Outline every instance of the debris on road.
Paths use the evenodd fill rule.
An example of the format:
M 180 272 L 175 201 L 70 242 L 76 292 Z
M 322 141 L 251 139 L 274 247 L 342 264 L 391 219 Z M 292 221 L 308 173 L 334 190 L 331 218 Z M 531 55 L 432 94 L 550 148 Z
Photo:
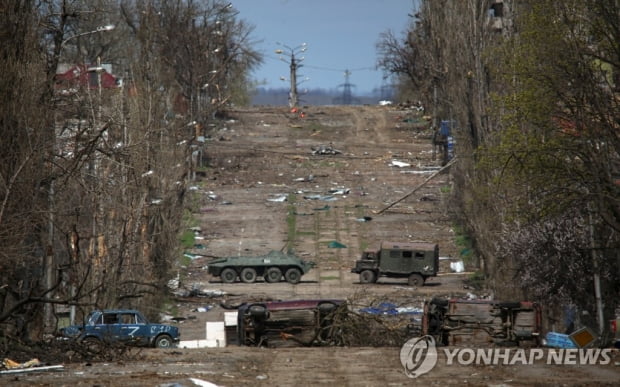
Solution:
M 410 167 L 411 165 L 410 163 L 402 162 L 397 160 L 393 160 L 388 164 L 391 166 L 402 168 L 406 167 Z
M 316 155 L 331 155 L 342 154 L 342 152 L 341 151 L 336 149 L 330 144 L 331 145 L 320 145 L 316 147 L 311 147 L 311 148 L 313 152 L 312 153 Z

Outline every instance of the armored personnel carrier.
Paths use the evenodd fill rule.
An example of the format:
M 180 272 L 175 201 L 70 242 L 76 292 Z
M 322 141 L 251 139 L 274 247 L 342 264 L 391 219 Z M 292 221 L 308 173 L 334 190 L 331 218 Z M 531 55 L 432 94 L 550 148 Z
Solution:
M 243 282 L 248 283 L 252 283 L 256 281 L 257 277 L 263 277 L 265 282 L 272 283 L 279 282 L 284 278 L 288 282 L 292 284 L 296 284 L 301 281 L 301 276 L 307 273 L 311 268 L 315 266 L 314 262 L 306 261 L 302 260 L 291 252 L 285 253 L 274 250 L 263 256 L 250 256 L 228 257 L 218 258 L 208 263 L 208 273 L 214 276 L 219 276 L 224 283 L 234 283 L 238 277 Z

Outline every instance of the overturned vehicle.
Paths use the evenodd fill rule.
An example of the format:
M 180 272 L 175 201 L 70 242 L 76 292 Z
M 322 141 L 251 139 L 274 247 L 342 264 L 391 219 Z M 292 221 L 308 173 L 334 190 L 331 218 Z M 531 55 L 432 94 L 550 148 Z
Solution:
M 245 304 L 239 307 L 237 317 L 237 337 L 239 345 L 272 347 L 336 345 L 340 345 L 340 337 L 337 326 L 334 322 L 338 313 L 347 311 L 347 303 L 342 300 L 294 300 L 292 301 L 279 301 Z
M 225 283 L 234 283 L 238 278 L 243 282 L 248 283 L 252 283 L 256 281 L 258 277 L 262 277 L 265 282 L 272 283 L 280 282 L 283 278 L 288 282 L 292 284 L 296 284 L 300 282 L 302 276 L 315 266 L 314 262 L 306 261 L 301 259 L 291 252 L 284 253 L 280 251 L 273 250 L 266 255 L 258 256 L 250 256 L 228 257 L 218 258 L 208 263 L 208 273 L 221 279 Z
M 538 304 L 526 301 L 516 302 L 502 302 L 491 300 L 469 300 L 433 298 L 432 300 L 425 302 L 422 323 L 422 335 L 433 335 L 437 343 L 445 345 L 453 345 L 492 344 L 508 346 L 521 345 L 536 346 L 540 344 L 541 334 L 541 309 Z

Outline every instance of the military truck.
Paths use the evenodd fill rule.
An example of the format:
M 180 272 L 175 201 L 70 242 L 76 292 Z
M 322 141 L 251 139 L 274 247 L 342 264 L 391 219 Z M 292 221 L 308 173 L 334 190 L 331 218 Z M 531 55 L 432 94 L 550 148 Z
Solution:
M 380 243 L 379 249 L 373 250 L 367 250 L 362 253 L 361 259 L 356 261 L 355 267 L 350 271 L 359 274 L 360 283 L 366 284 L 371 283 L 375 283 L 379 277 L 408 278 L 408 282 L 409 286 L 422 286 L 427 278 L 437 275 L 439 263 L 438 244 L 415 242 L 391 242 L 385 241 Z
M 248 256 L 228 257 L 218 258 L 207 263 L 209 274 L 221 278 L 223 283 L 234 283 L 238 278 L 243 282 L 248 283 L 252 283 L 256 281 L 257 277 L 262 277 L 265 282 L 272 283 L 280 282 L 284 278 L 288 282 L 292 284 L 296 284 L 300 282 L 302 275 L 307 273 L 311 268 L 315 266 L 314 262 L 306 261 L 302 260 L 290 251 L 286 253 L 274 250 L 265 255 L 259 256 Z

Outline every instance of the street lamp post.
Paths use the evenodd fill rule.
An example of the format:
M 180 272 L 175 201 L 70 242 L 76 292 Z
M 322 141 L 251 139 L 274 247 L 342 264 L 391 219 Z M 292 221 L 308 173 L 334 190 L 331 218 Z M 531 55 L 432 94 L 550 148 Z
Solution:
M 48 218 L 48 247 L 46 251 L 45 283 L 47 290 L 51 290 L 54 285 L 54 251 L 53 247 L 54 243 L 54 225 L 55 221 L 54 217 L 55 207 L 55 189 L 54 184 L 55 180 L 51 178 L 48 196 L 49 213 Z M 64 39 L 56 51 L 55 65 L 54 72 L 58 70 L 58 64 L 63 47 L 70 41 L 79 37 L 96 33 L 111 31 L 116 27 L 110 24 L 109 25 L 99 26 L 94 30 L 76 34 Z M 50 324 L 53 320 L 52 305 L 47 302 L 44 306 L 44 311 L 45 325 Z M 75 314 L 75 306 L 71 306 L 71 322 L 73 322 Z M 52 143 L 52 157 L 54 157 L 55 141 L 55 134 Z M 56 116 L 54 112 L 54 133 L 55 127 Z
M 85 32 L 73 35 L 65 39 L 61 42 L 61 48 L 69 41 L 75 38 L 96 33 L 110 31 L 116 28 L 114 27 L 116 26 L 109 24 L 111 25 L 106 25 L 97 27 L 95 30 Z
M 284 44 L 278 43 L 288 50 L 288 54 L 290 58 L 290 62 L 289 66 L 290 70 L 290 82 L 289 103 L 289 107 L 292 108 L 296 107 L 298 103 L 297 80 L 297 69 L 302 66 L 298 63 L 304 60 L 304 57 L 296 59 L 296 55 L 306 51 L 307 47 L 307 43 L 303 43 L 295 48 L 292 48 Z M 274 53 L 280 54 L 284 54 L 284 50 L 280 49 L 276 49 Z M 285 58 L 280 58 L 283 60 Z

